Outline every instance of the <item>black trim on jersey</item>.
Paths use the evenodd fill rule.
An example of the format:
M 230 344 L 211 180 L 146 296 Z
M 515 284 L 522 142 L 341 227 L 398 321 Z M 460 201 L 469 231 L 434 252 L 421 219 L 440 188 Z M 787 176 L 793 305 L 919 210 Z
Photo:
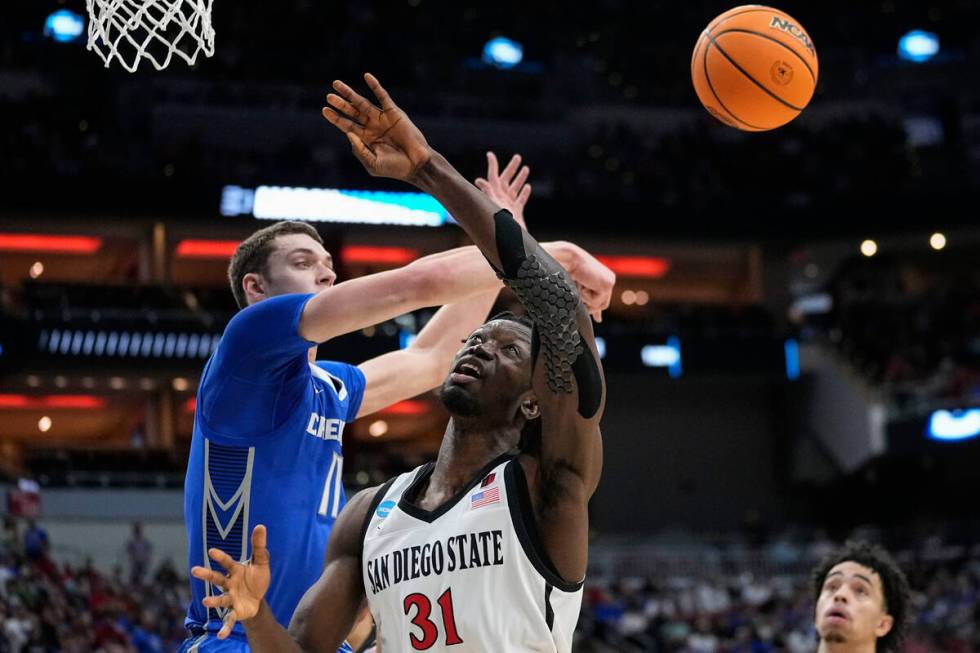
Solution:
M 552 592 L 554 588 L 550 583 L 546 583 L 545 595 L 546 621 L 549 631 L 553 630 L 554 622 L 554 611 L 550 600 Z
M 584 581 L 573 583 L 564 580 L 557 571 L 546 552 L 538 532 L 529 490 L 523 468 L 516 457 L 505 468 L 505 476 L 511 520 L 523 549 L 530 562 L 547 583 L 565 592 L 576 592 L 584 586 Z
M 458 502 L 480 483 L 487 474 L 503 462 L 514 457 L 515 453 L 511 451 L 495 458 L 480 470 L 467 485 L 451 498 L 439 506 L 435 510 L 429 511 L 419 507 L 413 503 L 416 498 L 423 483 L 428 481 L 436 465 L 430 462 L 423 467 L 409 486 L 401 495 L 398 505 L 403 512 L 419 520 L 431 523 L 453 508 Z
M 367 532 L 373 516 L 377 508 L 393 483 L 397 479 L 397 475 L 385 482 L 377 491 L 372 499 L 368 510 L 362 525 L 360 539 L 363 544 L 366 537 Z

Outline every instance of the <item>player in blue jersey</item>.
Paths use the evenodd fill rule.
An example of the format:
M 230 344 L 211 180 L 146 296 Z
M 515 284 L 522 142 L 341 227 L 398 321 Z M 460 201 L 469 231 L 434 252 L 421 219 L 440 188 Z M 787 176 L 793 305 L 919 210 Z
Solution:
M 273 531 L 257 524 L 252 534 L 254 558 L 244 565 L 217 551 L 210 552 L 228 573 L 197 567 L 191 573 L 224 589 L 225 595 L 205 598 L 205 606 L 229 609 L 229 620 L 243 620 L 254 651 L 332 653 L 347 634 L 365 597 L 378 626 L 383 651 L 570 651 L 588 559 L 588 503 L 601 475 L 602 447 L 599 425 L 605 402 L 605 384 L 586 303 L 561 264 L 513 219 L 512 213 L 472 186 L 433 148 L 372 75 L 364 77 L 378 101 L 377 106 L 340 81 L 335 81 L 323 116 L 347 136 L 360 163 L 373 175 L 403 180 L 434 196 L 454 215 L 526 310 L 529 322 L 502 315 L 479 328 L 464 342 L 439 394 L 451 416 L 436 462 L 358 495 L 336 521 L 322 576 L 299 603 L 288 632 L 263 600 L 281 572 L 274 550 L 264 544 Z
M 276 554 L 277 574 L 265 597 L 277 621 L 286 625 L 304 592 L 320 577 L 330 528 L 345 503 L 342 479 L 344 427 L 357 418 L 441 385 L 460 341 L 485 319 L 501 285 L 476 247 L 465 247 L 426 257 L 401 268 L 337 283 L 331 259 L 315 229 L 306 223 L 284 222 L 258 231 L 240 245 L 228 267 L 232 290 L 242 310 L 231 320 L 201 379 L 185 488 L 185 522 L 188 534 L 190 564 L 223 571 L 205 552 L 217 547 L 239 562 L 250 556 L 248 532 L 259 522 L 270 526 L 269 550 Z M 315 361 L 316 344 L 426 306 L 449 304 L 438 311 L 410 347 L 353 366 L 344 363 Z M 243 629 L 230 623 L 224 610 L 203 608 L 201 599 L 221 593 L 217 586 L 192 578 L 192 598 L 186 622 L 191 634 L 181 651 L 248 650 Z M 615 276 L 600 263 L 570 242 L 548 245 L 590 299 L 589 307 L 596 316 L 607 306 Z M 526 175 L 515 158 L 500 175 L 492 156 L 484 191 L 519 214 L 527 198 Z M 219 640 L 215 635 L 221 630 L 230 638 Z

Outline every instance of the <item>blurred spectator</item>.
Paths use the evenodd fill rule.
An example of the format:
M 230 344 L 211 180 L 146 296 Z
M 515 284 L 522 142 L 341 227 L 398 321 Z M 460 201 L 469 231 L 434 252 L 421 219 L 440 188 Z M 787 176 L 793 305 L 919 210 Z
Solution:
M 24 545 L 23 549 L 26 556 L 31 562 L 37 563 L 48 554 L 50 545 L 48 535 L 46 531 L 32 519 L 31 519 L 25 532 L 24 537 Z
M 133 522 L 132 527 L 132 533 L 126 544 L 126 554 L 128 559 L 131 585 L 141 586 L 150 567 L 153 554 L 153 545 L 143 534 L 143 526 L 141 522 Z

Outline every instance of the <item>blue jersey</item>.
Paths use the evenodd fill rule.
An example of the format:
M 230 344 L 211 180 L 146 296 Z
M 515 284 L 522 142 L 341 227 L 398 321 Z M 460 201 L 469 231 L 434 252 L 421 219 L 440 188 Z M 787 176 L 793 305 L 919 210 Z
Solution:
M 239 312 L 230 322 L 201 379 L 185 486 L 184 514 L 189 546 L 189 563 L 224 571 L 206 555 L 209 548 L 217 547 L 241 562 L 250 557 L 250 534 L 255 525 L 266 524 L 273 573 L 266 599 L 278 622 L 287 627 L 300 598 L 322 573 L 329 531 L 345 502 L 342 480 L 342 435 L 345 426 L 356 418 L 364 391 L 364 375 L 354 366 L 331 362 L 308 363 L 308 351 L 314 345 L 298 335 L 299 320 L 309 295 L 287 295 L 266 299 Z M 191 578 L 192 599 L 185 624 L 193 630 L 219 631 L 224 611 L 204 608 L 201 599 L 220 593 L 219 587 Z M 244 628 L 237 624 L 232 635 L 244 639 Z

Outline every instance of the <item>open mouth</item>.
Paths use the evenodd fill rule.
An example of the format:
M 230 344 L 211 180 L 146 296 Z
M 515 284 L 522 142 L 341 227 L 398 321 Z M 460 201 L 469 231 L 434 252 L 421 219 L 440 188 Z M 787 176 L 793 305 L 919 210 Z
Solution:
M 466 361 L 461 361 L 453 371 L 456 374 L 478 379 L 481 378 L 481 370 L 477 366 L 470 362 Z
M 827 611 L 826 616 L 827 620 L 834 623 L 841 623 L 845 622 L 849 620 L 849 616 L 844 610 L 835 608 Z

